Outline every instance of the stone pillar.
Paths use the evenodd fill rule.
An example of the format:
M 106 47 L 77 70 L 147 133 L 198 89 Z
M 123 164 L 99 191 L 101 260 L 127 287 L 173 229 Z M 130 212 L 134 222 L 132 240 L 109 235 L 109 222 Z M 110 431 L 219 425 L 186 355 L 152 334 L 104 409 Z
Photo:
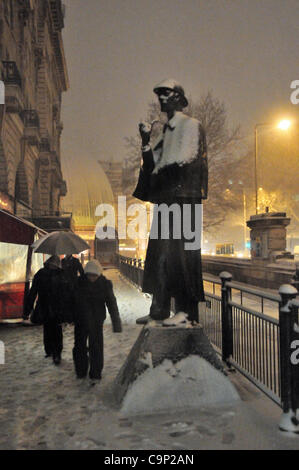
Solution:
M 290 218 L 286 217 L 286 213 L 282 212 L 272 213 L 268 212 L 266 213 L 251 216 L 249 221 L 247 221 L 247 225 L 250 229 L 251 247 L 251 257 L 254 262 L 266 262 L 268 263 L 274 261 L 278 258 L 292 258 L 292 255 L 286 251 L 286 228 L 290 223 Z

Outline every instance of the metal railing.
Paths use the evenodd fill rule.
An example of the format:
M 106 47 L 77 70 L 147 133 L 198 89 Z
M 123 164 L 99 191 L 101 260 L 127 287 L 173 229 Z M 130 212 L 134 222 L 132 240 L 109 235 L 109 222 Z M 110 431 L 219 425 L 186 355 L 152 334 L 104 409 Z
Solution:
M 51 210 L 34 210 L 33 215 L 33 217 L 37 218 L 38 217 L 64 217 L 68 218 L 72 217 L 72 212 L 61 211 Z
M 136 287 L 141 288 L 143 283 L 143 276 L 144 262 L 140 259 L 135 259 L 126 257 L 119 255 L 119 267 L 121 274 L 131 281 Z
M 299 302 L 295 298 L 299 294 L 294 286 L 285 284 L 280 287 L 278 294 L 274 294 L 250 287 L 244 286 L 232 281 L 231 273 L 221 272 L 219 280 L 213 279 L 208 275 L 203 276 L 205 289 L 206 309 L 199 308 L 199 320 L 211 342 L 229 368 L 235 368 L 246 377 L 264 393 L 284 410 L 280 424 L 281 429 L 289 431 L 299 432 L 299 423 L 296 418 L 296 411 L 299 406 L 299 322 L 298 318 Z M 138 287 L 142 286 L 144 262 L 140 260 L 127 258 L 121 256 L 119 266 L 122 274 Z
M 205 294 L 207 301 L 207 307 L 204 313 L 200 315 L 200 320 L 212 343 L 221 354 L 224 362 L 238 370 L 280 406 L 281 400 L 279 346 L 279 320 L 275 317 L 264 314 L 266 301 L 273 304 L 272 313 L 278 315 L 279 309 L 280 296 L 267 293 L 260 290 L 239 285 L 231 281 L 232 277 L 229 273 L 222 272 L 219 281 L 205 281 L 213 285 L 213 293 L 205 290 Z M 217 289 L 220 295 L 213 294 Z

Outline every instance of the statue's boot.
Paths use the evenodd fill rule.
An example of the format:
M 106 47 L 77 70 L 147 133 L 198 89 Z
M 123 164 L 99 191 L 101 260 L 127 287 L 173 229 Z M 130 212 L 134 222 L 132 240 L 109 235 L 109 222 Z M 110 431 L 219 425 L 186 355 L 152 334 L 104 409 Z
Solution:
M 153 320 L 153 318 L 149 315 L 145 315 L 147 316 L 143 316 L 136 319 L 136 324 L 147 324 L 148 322 Z
M 160 318 L 154 318 L 150 315 L 145 315 L 147 316 L 140 317 L 136 319 L 136 324 L 146 324 L 150 322 L 151 321 L 161 322 L 162 323 L 168 317 L 164 316 Z
M 184 312 L 178 312 L 178 313 L 173 316 L 173 317 L 165 319 L 163 322 L 163 326 L 179 326 L 183 324 L 187 324 L 188 322 L 188 314 Z
M 167 293 L 165 296 L 165 292 L 162 291 L 158 294 L 160 295 L 154 294 L 153 297 L 149 315 L 143 316 L 144 317 L 139 317 L 136 321 L 137 324 L 146 324 L 151 321 L 161 322 L 166 319 L 170 317 L 170 297 Z

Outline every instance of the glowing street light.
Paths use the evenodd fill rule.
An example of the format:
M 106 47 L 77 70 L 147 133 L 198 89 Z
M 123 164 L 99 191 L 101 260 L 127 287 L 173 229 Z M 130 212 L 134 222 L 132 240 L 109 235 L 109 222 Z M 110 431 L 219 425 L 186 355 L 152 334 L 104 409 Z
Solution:
M 291 125 L 291 121 L 287 119 L 283 119 L 285 120 L 282 120 L 278 123 L 277 128 L 281 129 L 282 130 L 288 130 Z
M 275 127 L 273 124 L 269 123 L 259 123 L 255 125 L 255 196 L 256 214 L 258 214 L 258 208 L 259 210 L 258 201 L 258 188 L 257 167 L 258 145 L 258 128 L 261 127 Z M 278 123 L 277 128 L 284 131 L 288 130 L 291 125 L 291 121 L 287 119 L 283 119 Z

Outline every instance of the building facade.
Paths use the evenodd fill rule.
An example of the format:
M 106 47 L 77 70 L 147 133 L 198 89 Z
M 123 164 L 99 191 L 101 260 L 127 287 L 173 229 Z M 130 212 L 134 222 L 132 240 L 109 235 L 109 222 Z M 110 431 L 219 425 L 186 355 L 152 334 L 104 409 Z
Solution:
M 122 162 L 113 161 L 107 160 L 99 160 L 98 162 L 105 173 L 110 183 L 113 193 L 116 205 L 118 197 L 123 195 L 122 182 L 122 175 L 123 173 Z
M 90 256 L 93 257 L 94 253 L 94 244 L 96 232 L 96 226 L 101 217 L 96 215 L 98 205 L 105 204 L 114 207 L 114 197 L 110 182 L 101 165 L 96 161 L 91 158 L 73 159 L 73 165 L 66 165 L 65 170 L 65 175 L 67 180 L 68 192 L 62 202 L 62 206 L 64 213 L 72 213 L 72 223 L 74 231 L 90 245 Z
M 150 226 L 150 203 L 141 201 L 132 196 L 136 184 L 138 179 L 139 171 L 139 166 L 135 169 L 129 168 L 124 159 L 124 162 L 105 160 L 99 160 L 99 163 L 103 169 L 111 185 L 114 197 L 115 205 L 116 220 L 120 222 L 122 226 L 128 227 L 129 224 L 134 223 L 136 216 L 136 211 L 133 211 L 134 215 L 128 209 L 130 206 L 141 205 L 146 209 L 148 222 L 148 229 Z M 129 237 L 119 240 L 119 250 L 122 255 L 132 257 L 144 259 L 146 254 L 148 239 L 144 239 L 137 237 L 134 239 Z M 126 213 L 118 213 L 118 197 L 125 197 L 126 199 Z
M 64 26 L 64 9 L 61 0 L 0 0 L 0 77 L 5 86 L 5 104 L 1 105 L 0 120 L 0 207 L 9 210 L 15 214 L 30 219 L 57 214 L 60 208 L 60 198 L 66 194 L 66 184 L 62 175 L 60 159 L 60 138 L 63 126 L 61 120 L 62 93 L 68 89 L 69 84 L 62 37 L 62 30 Z

